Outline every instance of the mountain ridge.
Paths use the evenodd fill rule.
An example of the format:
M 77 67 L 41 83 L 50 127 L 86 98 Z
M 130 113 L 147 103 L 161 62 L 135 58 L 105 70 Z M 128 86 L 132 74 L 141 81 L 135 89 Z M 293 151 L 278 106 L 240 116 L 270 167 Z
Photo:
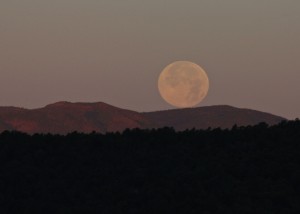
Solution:
M 283 120 L 287 120 L 285 118 L 268 113 L 250 109 L 244 108 L 239 108 L 228 105 L 216 105 L 212 106 L 207 106 L 194 108 L 176 109 L 169 110 L 165 111 L 160 111 L 145 113 L 146 117 L 159 121 L 159 124 L 156 128 L 160 126 L 173 126 L 178 130 L 193 129 L 191 128 L 201 129 L 205 129 L 209 127 L 214 128 L 230 128 L 234 125 L 244 126 L 251 125 L 255 125 L 261 122 L 265 122 L 271 125 L 273 125 Z
M 14 130 L 29 133 L 43 133 L 66 134 L 74 131 L 88 133 L 94 131 L 103 133 L 110 132 L 122 131 L 128 128 L 158 128 L 168 126 L 173 127 L 177 130 L 182 130 L 195 128 L 198 129 L 205 129 L 209 127 L 214 128 L 230 128 L 235 124 L 240 126 L 245 125 L 254 125 L 260 122 L 265 122 L 272 125 L 287 119 L 271 114 L 255 110 L 238 108 L 232 106 L 226 105 L 209 106 L 192 108 L 177 109 L 149 112 L 140 112 L 119 108 L 103 102 L 96 102 L 92 103 L 82 102 L 74 102 L 60 101 L 45 106 L 45 107 L 33 109 L 28 109 L 16 107 L 0 107 L 0 132 L 7 130 Z

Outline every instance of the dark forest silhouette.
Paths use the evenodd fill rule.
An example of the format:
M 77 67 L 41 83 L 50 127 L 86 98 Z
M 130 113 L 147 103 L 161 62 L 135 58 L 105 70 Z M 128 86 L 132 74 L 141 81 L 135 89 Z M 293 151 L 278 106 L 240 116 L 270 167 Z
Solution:
M 0 134 L 0 213 L 122 213 L 230 213 L 285 213 L 299 213 L 300 207 L 300 120 L 284 121 L 277 125 L 272 126 L 262 123 L 254 126 L 234 127 L 230 129 L 189 130 L 177 132 L 172 128 L 150 129 L 128 129 L 123 132 L 100 134 L 95 132 L 88 134 L 74 132 L 67 135 L 39 134 L 30 135 L 13 131 L 6 131 Z

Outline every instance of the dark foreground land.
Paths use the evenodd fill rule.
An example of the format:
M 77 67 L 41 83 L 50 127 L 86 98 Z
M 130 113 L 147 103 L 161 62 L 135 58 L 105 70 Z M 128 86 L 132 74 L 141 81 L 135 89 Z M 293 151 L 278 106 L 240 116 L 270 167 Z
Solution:
M 31 135 L 15 132 L 3 132 L 0 136 L 0 213 L 31 213 L 56 213 L 60 214 L 87 213 L 113 214 L 118 213 L 198 213 L 211 214 L 215 213 L 250 214 L 264 213 L 271 214 L 282 213 L 287 214 L 300 213 L 300 121 L 296 120 L 269 127 L 263 123 L 255 126 L 243 127 L 234 127 L 229 130 L 213 129 L 176 132 L 171 128 L 166 128 L 154 130 L 127 130 L 122 133 L 109 133 L 104 135 L 95 133 L 87 134 L 73 133 L 66 136 L 54 135 Z

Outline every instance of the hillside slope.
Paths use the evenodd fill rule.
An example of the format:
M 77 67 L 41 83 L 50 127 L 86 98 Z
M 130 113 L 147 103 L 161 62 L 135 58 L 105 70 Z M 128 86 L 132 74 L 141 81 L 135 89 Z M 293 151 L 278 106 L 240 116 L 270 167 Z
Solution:
M 220 127 L 223 128 L 230 128 L 235 124 L 239 126 L 253 125 L 257 124 L 261 122 L 265 122 L 271 125 L 281 122 L 284 118 L 267 113 L 262 112 L 248 109 L 243 109 L 225 105 L 219 106 L 213 106 L 193 108 L 179 109 L 146 113 L 143 113 L 144 116 L 151 121 L 155 122 L 156 128 L 159 127 L 169 126 L 173 127 L 177 130 L 182 130 L 194 128 L 199 129 L 205 129 L 209 127 L 214 128 Z
M 87 133 L 94 131 L 103 133 L 108 132 L 122 131 L 128 128 L 146 128 L 173 127 L 177 130 L 182 130 L 194 128 L 199 129 L 205 129 L 209 127 L 215 128 L 217 127 L 226 128 L 230 128 L 234 125 L 253 125 L 261 122 L 265 122 L 271 125 L 278 123 L 285 118 L 253 110 L 245 109 L 241 109 L 229 106 L 214 106 L 172 110 L 144 113 L 140 113 L 115 107 L 101 102 L 95 103 L 80 103 L 58 102 L 38 109 L 27 109 L 12 107 L 0 107 L 0 132 L 7 130 L 15 130 L 30 133 L 52 133 L 65 134 L 75 131 Z
M 93 131 L 102 132 L 110 132 L 121 131 L 127 128 L 142 128 L 149 125 L 144 116 L 136 112 L 117 108 L 101 102 L 97 103 L 80 103 L 58 102 L 39 109 L 16 111 L 12 108 L 10 112 L 6 109 L 5 113 L 0 111 L 0 131 L 5 130 L 2 128 L 7 128 L 29 133 L 55 133 L 64 134 L 75 131 L 88 133 Z

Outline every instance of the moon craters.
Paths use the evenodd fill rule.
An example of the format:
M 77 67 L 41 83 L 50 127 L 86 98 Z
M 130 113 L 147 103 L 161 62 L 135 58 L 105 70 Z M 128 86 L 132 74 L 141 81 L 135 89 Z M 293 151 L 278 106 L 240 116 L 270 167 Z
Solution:
M 192 107 L 198 104 L 204 99 L 207 94 L 209 87 L 209 81 L 207 76 L 204 70 L 199 66 L 191 62 L 185 61 L 178 61 L 169 65 L 164 69 L 160 75 L 158 82 L 158 87 L 161 95 L 164 100 L 170 104 L 174 106 L 183 108 L 188 107 Z

